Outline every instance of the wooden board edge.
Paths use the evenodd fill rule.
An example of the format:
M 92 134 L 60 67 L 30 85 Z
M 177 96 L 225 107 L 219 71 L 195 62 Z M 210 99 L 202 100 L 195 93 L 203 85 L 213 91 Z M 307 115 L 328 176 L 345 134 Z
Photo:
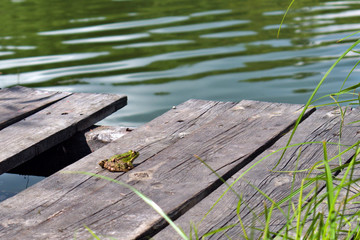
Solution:
M 117 95 L 119 98 L 115 101 L 96 112 L 95 112 L 87 118 L 80 121 L 76 124 L 76 128 L 77 132 L 79 132 L 85 130 L 98 122 L 103 119 L 109 116 L 113 113 L 119 110 L 127 105 L 127 101 L 128 99 L 126 95 Z
M 52 98 L 54 99 L 44 104 L 29 111 L 21 113 L 18 115 L 1 123 L 0 124 L 0 130 L 5 128 L 29 116 L 34 114 L 59 101 L 73 94 L 69 92 L 49 91 L 41 90 L 28 88 L 20 86 L 13 86 L 15 87 L 1 89 L 1 90 L 16 91 L 20 91 L 25 93 L 23 94 L 27 94 L 30 92 L 41 91 L 45 93 L 50 95 L 45 96 L 44 98 Z

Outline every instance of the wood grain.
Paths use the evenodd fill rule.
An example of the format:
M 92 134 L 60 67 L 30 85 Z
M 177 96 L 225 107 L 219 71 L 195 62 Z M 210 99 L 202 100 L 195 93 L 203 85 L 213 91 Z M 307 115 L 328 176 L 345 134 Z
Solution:
M 294 105 L 245 101 L 219 112 L 225 104 L 192 100 L 126 135 L 117 141 L 102 148 L 64 169 L 68 171 L 86 171 L 102 174 L 130 184 L 158 203 L 170 216 L 176 217 L 182 214 L 221 185 L 217 177 L 198 160 L 193 155 L 197 154 L 226 179 L 244 166 L 289 130 L 300 112 L 302 106 Z M 0 237 L 18 239 L 29 237 L 36 238 L 72 238 L 75 232 L 78 238 L 85 238 L 90 236 L 83 226 L 87 225 L 97 234 L 104 238 L 111 237 L 118 239 L 130 239 L 145 238 L 152 235 L 164 227 L 165 223 L 157 213 L 128 189 L 116 184 L 85 175 L 56 173 L 45 180 L 0 204 Z M 140 156 L 135 161 L 135 168 L 127 173 L 111 173 L 103 170 L 96 164 L 101 160 L 120 152 L 128 151 L 130 149 L 140 151 Z M 214 106 L 204 108 L 204 104 Z M 212 113 L 219 113 L 214 117 Z
M 291 191 L 291 185 L 294 180 L 294 189 L 299 187 L 303 178 L 310 172 L 308 171 L 296 174 L 293 181 L 294 174 L 285 171 L 292 171 L 296 169 L 297 159 L 299 160 L 297 167 L 300 170 L 310 169 L 316 162 L 323 159 L 321 142 L 294 147 L 288 150 L 276 170 L 281 172 L 271 172 L 270 170 L 275 166 L 279 159 L 282 152 L 276 153 L 264 159 L 261 163 L 254 167 L 234 185 L 233 189 L 242 197 L 242 205 L 239 214 L 246 228 L 248 236 L 252 239 L 257 239 L 263 233 L 253 229 L 257 227 L 264 229 L 264 216 L 258 219 L 257 217 L 264 209 L 264 201 L 270 207 L 271 203 L 252 186 L 254 186 L 261 190 L 276 202 L 286 197 Z M 199 237 L 210 231 L 235 224 L 236 226 L 226 231 L 220 232 L 206 239 L 226 239 L 226 235 L 233 239 L 243 239 L 244 237 L 242 230 L 239 224 L 239 219 L 236 212 L 236 208 L 239 201 L 238 196 L 229 191 L 212 210 L 206 218 L 201 222 L 201 220 L 222 194 L 226 191 L 227 187 L 223 185 L 212 193 L 182 216 L 175 223 L 184 229 L 186 233 L 190 233 L 190 221 L 198 228 Z M 293 139 L 292 143 L 296 143 L 318 141 L 338 142 L 339 135 L 340 117 L 337 110 L 325 108 L 316 111 L 300 124 Z M 343 127 L 343 137 L 340 143 L 353 145 L 359 138 L 359 127 L 354 125 L 350 126 L 348 125 Z M 270 231 L 276 232 L 284 226 L 285 218 L 283 214 L 275 208 L 270 223 Z M 286 145 L 290 132 L 282 138 L 258 157 L 254 159 L 253 163 L 259 161 L 268 155 Z M 176 234 L 172 228 L 168 227 L 155 235 L 153 239 L 180 239 Z M 359 115 L 359 111 L 355 109 L 348 111 L 346 118 L 349 122 L 356 120 Z M 253 165 L 250 164 L 239 171 L 229 180 L 229 184 L 233 182 Z M 328 144 L 328 151 L 329 159 L 338 153 L 338 146 Z M 353 153 L 348 153 L 342 156 L 344 161 L 348 160 Z M 288 202 L 285 202 L 282 206 L 285 213 L 287 212 Z M 323 172 L 323 170 L 313 171 L 310 177 Z M 292 200 L 296 204 L 298 195 Z M 325 185 L 320 182 L 320 189 Z M 306 189 L 304 194 L 310 190 Z
M 55 102 L 60 100 L 72 94 L 70 93 L 60 92 L 56 92 L 32 89 L 19 86 L 9 88 L 1 89 L 0 92 L 0 130 L 48 106 Z
M 11 169 L 71 137 L 77 132 L 85 129 L 114 112 L 120 108 L 126 105 L 126 96 L 112 95 L 106 94 L 74 93 L 53 104 L 48 106 L 44 109 L 5 128 L 0 131 L 0 140 L 2 146 L 6 146 L 6 150 L 0 152 L 0 174 L 6 172 Z

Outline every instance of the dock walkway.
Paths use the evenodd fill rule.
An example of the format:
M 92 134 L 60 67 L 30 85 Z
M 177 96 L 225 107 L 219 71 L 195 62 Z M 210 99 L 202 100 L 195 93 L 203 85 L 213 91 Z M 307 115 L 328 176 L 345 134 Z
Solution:
M 188 235 L 191 222 L 198 224 L 215 202 L 227 188 L 212 171 L 193 155 L 198 156 L 220 176 L 230 183 L 248 170 L 250 171 L 232 187 L 242 198 L 242 207 L 237 214 L 238 196 L 230 191 L 225 195 L 198 227 L 199 237 L 212 230 L 240 222 L 237 215 L 242 215 L 244 227 L 248 228 L 264 224 L 263 218 L 254 220 L 253 213 L 263 212 L 265 197 L 255 187 L 264 192 L 275 201 L 279 201 L 287 195 L 292 187 L 300 187 L 301 179 L 307 172 L 298 173 L 295 178 L 288 172 L 297 169 L 307 169 L 323 158 L 322 143 L 299 146 L 288 149 L 275 171 L 270 171 L 278 162 L 281 152 L 274 152 L 287 144 L 291 130 L 303 107 L 299 105 L 260 102 L 244 100 L 238 103 L 195 100 L 188 100 L 157 118 L 76 162 L 11 198 L 0 203 L 0 239 L 87 239 L 92 237 L 84 226 L 88 227 L 102 239 L 181 239 L 156 212 L 134 193 L 126 187 L 90 175 L 65 173 L 76 171 L 95 173 L 124 182 L 134 187 L 158 204 Z M 317 110 L 313 109 L 308 110 L 291 143 L 322 141 L 338 142 L 341 121 L 339 111 L 328 106 Z M 98 165 L 99 161 L 130 150 L 139 151 L 140 155 L 134 162 L 135 168 L 127 172 L 109 172 Z M 350 145 L 359 140 L 360 128 L 357 124 L 344 124 L 341 143 Z M 209 239 L 226 239 L 225 234 L 233 239 L 242 239 L 240 224 L 214 235 Z M 274 218 L 271 223 L 271 231 L 278 231 L 283 225 L 286 218 L 274 209 Z M 358 120 L 359 109 L 348 109 L 345 118 L 346 123 Z M 328 158 L 336 156 L 339 150 L 338 145 L 328 145 Z M 349 152 L 342 157 L 343 162 L 349 161 L 353 153 Z M 255 239 L 261 232 L 252 230 Z M 274 153 L 263 161 L 259 160 L 272 153 Z M 249 169 L 255 162 L 259 162 L 253 169 Z

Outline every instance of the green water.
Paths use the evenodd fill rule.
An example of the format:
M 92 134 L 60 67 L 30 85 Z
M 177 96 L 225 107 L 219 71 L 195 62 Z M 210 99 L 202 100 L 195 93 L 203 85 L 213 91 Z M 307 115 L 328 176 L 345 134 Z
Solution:
M 239 101 L 243 99 L 295 103 L 304 103 L 318 82 L 337 57 L 341 55 L 359 35 L 355 35 L 340 44 L 335 41 L 360 29 L 358 21 L 360 1 L 322 1 L 298 0 L 285 21 L 280 37 L 276 38 L 277 30 L 289 1 L 270 0 L 199 0 L 195 1 L 185 0 L 78 0 L 74 1 L 54 0 L 9 0 L 0 2 L 0 20 L 1 24 L 0 39 L 0 88 L 17 84 L 50 90 L 126 94 L 129 98 L 128 106 L 102 121 L 106 125 L 139 126 L 162 114 L 173 106 L 192 98 L 226 101 Z M 342 82 L 357 60 L 357 54 L 353 53 L 339 64 L 320 90 L 320 96 L 339 89 Z M 0 194 L 7 192 L 3 186 L 8 185 L 9 173 L 0 176 Z M 348 81 L 349 85 L 358 81 L 359 74 L 356 69 Z M 324 98 L 320 103 L 332 101 Z

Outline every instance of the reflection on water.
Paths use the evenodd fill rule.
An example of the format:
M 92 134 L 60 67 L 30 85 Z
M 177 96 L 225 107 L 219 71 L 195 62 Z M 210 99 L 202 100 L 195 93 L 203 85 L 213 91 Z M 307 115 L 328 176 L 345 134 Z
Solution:
M 160 33 L 165 34 L 176 33 L 191 32 L 211 29 L 228 27 L 246 23 L 250 22 L 248 21 L 233 20 L 231 21 L 219 21 L 206 23 L 192 24 L 180 26 L 163 28 L 150 30 L 149 32 L 152 33 Z
M 95 43 L 112 42 L 125 41 L 134 40 L 132 39 L 146 38 L 150 36 L 149 34 L 145 33 L 137 34 L 121 35 L 115 36 L 97 37 L 93 38 L 79 39 L 64 41 L 61 43 L 66 44 L 78 44 Z
M 108 54 L 108 52 L 100 52 L 96 53 L 81 53 L 77 54 L 75 53 L 69 54 L 55 55 L 41 56 L 22 58 L 10 59 L 4 60 L 0 60 L 0 65 L 2 70 L 6 69 L 17 68 L 27 66 L 29 66 L 47 64 L 61 62 L 66 62 L 79 60 L 97 57 Z
M 155 19 L 139 20 L 127 22 L 121 22 L 94 26 L 75 28 L 60 30 L 40 32 L 37 34 L 42 35 L 56 35 L 71 34 L 88 33 L 93 32 L 113 30 L 120 29 L 126 29 L 140 27 L 151 26 L 165 24 L 188 20 L 190 18 L 181 16 L 179 17 L 164 17 Z
M 161 46 L 172 45 L 183 44 L 194 43 L 194 41 L 190 40 L 170 40 L 168 41 L 150 42 L 143 42 L 131 44 L 116 46 L 112 47 L 115 49 L 130 48 L 139 48 L 148 47 Z
M 339 55 L 346 50 L 359 35 L 354 35 L 339 44 L 335 42 L 360 29 L 358 20 L 360 1 L 313 1 L 309 0 L 297 1 L 284 22 L 279 40 L 276 36 L 283 15 L 287 7 L 288 1 L 274 2 L 266 0 L 239 1 L 201 0 L 196 1 L 184 0 L 139 0 L 119 1 L 88 0 L 85 5 L 82 1 L 67 1 L 24 0 L 2 2 L 0 45 L 0 88 L 17 84 L 60 91 L 97 92 L 125 94 L 130 98 L 128 106 L 104 120 L 101 124 L 137 126 L 149 121 L 172 107 L 191 98 L 230 101 L 246 99 L 295 103 L 304 103 L 317 83 Z M 349 53 L 346 59 L 339 64 L 320 90 L 321 96 L 340 88 L 342 82 L 357 60 L 358 53 Z M 355 71 L 348 80 L 349 84 L 357 81 L 359 72 Z
M 2 201 L 17 194 L 17 193 L 43 179 L 45 178 L 43 177 L 31 176 L 26 176 L 14 174 L 10 174 L 6 173 L 1 175 L 0 176 L 0 201 Z
M 239 37 L 243 36 L 256 35 L 257 33 L 253 31 L 232 31 L 228 32 L 223 32 L 210 34 L 206 34 L 199 36 L 202 38 L 224 38 Z

